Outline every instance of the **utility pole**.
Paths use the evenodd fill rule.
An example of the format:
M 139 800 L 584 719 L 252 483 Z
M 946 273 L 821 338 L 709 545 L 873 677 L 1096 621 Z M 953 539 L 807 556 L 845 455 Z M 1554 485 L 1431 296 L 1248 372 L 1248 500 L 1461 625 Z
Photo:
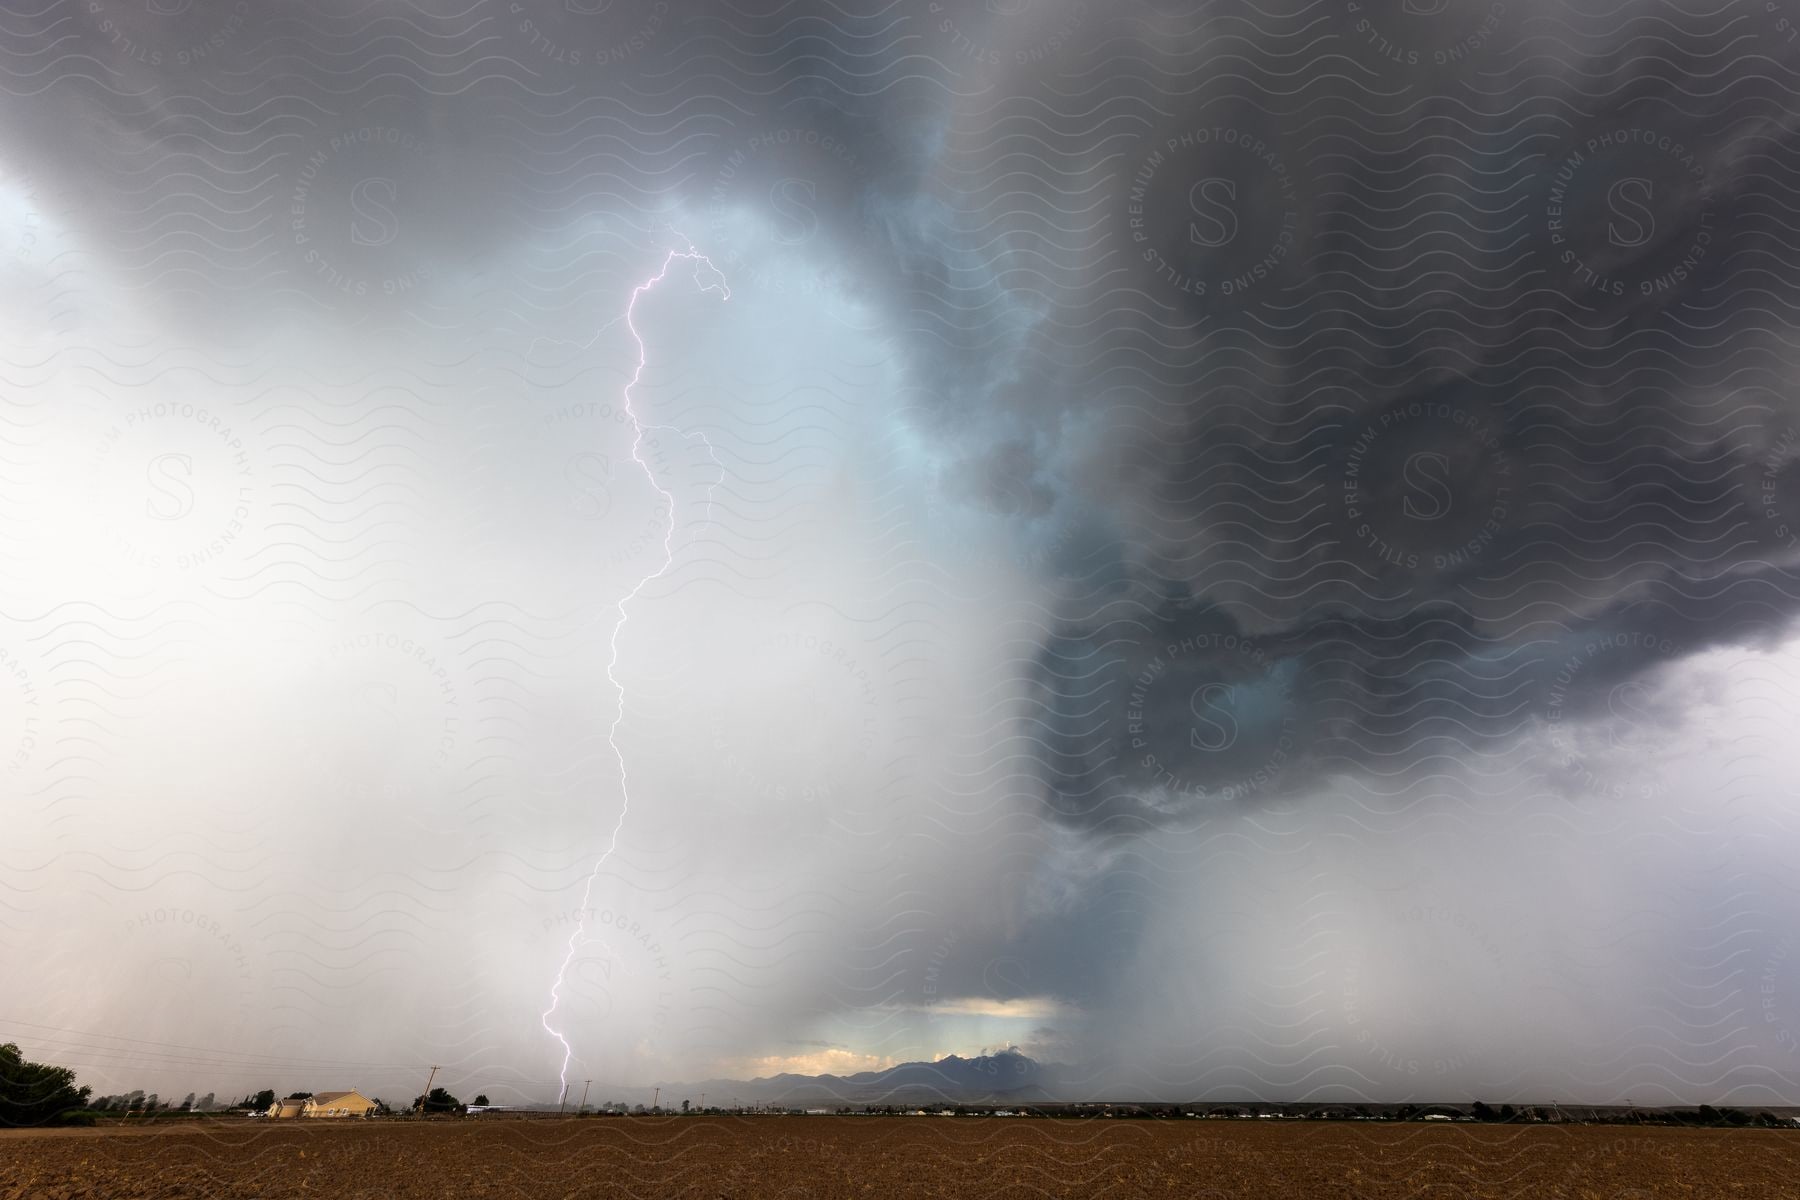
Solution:
M 440 1065 L 431 1065 L 430 1074 L 417 1110 L 418 1114 L 422 1116 L 425 1112 L 429 1099 L 432 1082 L 435 1077 L 435 1072 L 440 1069 Z
M 659 1106 L 660 1086 L 656 1086 L 653 1091 L 653 1099 L 652 1112 L 658 1111 Z
M 589 1090 L 592 1080 L 584 1080 L 584 1091 L 578 1115 L 584 1113 Z
M 705 1103 L 705 1094 L 703 1090 L 700 1097 L 700 1108 L 704 1111 Z

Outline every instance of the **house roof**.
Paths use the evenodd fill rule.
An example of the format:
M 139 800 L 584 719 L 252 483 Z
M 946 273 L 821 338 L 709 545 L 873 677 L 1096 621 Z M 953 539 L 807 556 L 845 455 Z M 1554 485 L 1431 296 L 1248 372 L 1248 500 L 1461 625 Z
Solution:
M 318 1093 L 311 1098 L 317 1107 L 349 1097 L 355 1097 L 366 1102 L 372 1103 L 368 1097 L 362 1096 L 360 1092 L 354 1090 Z

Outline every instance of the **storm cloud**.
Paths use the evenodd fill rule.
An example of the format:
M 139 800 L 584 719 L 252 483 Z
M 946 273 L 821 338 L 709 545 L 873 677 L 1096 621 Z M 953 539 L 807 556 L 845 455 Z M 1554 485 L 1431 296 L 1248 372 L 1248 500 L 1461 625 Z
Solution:
M 9 957 L 44 965 L 0 991 L 27 1051 L 78 1063 L 102 1087 L 344 1087 L 411 1096 L 429 1062 L 498 1098 L 555 1099 L 561 1051 L 540 1021 L 565 946 L 577 935 L 562 1010 L 579 1072 L 618 1084 L 863 1067 L 1018 1043 L 1088 1085 L 1166 1094 L 1668 1098 L 1772 1103 L 1793 1096 L 1791 892 L 1776 881 L 1794 832 L 1786 791 L 1800 490 L 1795 402 L 1796 11 L 1776 5 L 1090 2 L 681 5 L 655 0 L 347 4 L 53 2 L 4 17 L 0 299 L 8 322 L 0 680 L 13 679 L 0 927 Z M 1733 1015 L 1730 1039 L 1699 1031 L 1707 1004 Z

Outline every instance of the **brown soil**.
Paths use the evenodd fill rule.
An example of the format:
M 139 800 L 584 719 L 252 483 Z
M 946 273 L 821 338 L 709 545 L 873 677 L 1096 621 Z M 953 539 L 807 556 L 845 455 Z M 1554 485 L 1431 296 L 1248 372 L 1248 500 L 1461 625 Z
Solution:
M 226 1121 L 135 1130 L 110 1128 L 19 1133 L 0 1138 L 0 1199 L 37 1200 L 238 1197 L 524 1198 L 550 1200 L 577 1197 L 835 1198 L 946 1197 L 1126 1197 L 1384 1200 L 1395 1197 L 1473 1200 L 1645 1200 L 1664 1197 L 1792 1200 L 1800 1191 L 1800 1131 L 1217 1121 L 1075 1121 L 995 1118 L 770 1117 L 549 1120 L 487 1118 L 432 1122 Z

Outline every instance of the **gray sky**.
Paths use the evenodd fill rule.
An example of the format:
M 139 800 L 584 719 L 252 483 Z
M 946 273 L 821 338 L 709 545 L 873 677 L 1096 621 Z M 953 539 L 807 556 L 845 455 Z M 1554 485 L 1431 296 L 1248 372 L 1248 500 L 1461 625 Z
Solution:
M 0 953 L 0 1033 L 106 1091 L 361 1090 L 407 1100 L 433 1062 L 458 1094 L 554 1100 L 564 1052 L 542 1017 L 573 936 L 555 1017 L 575 1079 L 602 1085 L 836 1070 L 1017 1045 L 1111 1095 L 1800 1102 L 1800 967 L 1792 861 L 1800 424 L 1794 397 L 1795 20 L 1759 1 L 1661 13 L 1651 4 L 1075 4 L 1053 0 L 679 6 L 657 1 L 68 4 L 4 17 L 0 51 L 0 297 L 7 332 L 0 414 Z

